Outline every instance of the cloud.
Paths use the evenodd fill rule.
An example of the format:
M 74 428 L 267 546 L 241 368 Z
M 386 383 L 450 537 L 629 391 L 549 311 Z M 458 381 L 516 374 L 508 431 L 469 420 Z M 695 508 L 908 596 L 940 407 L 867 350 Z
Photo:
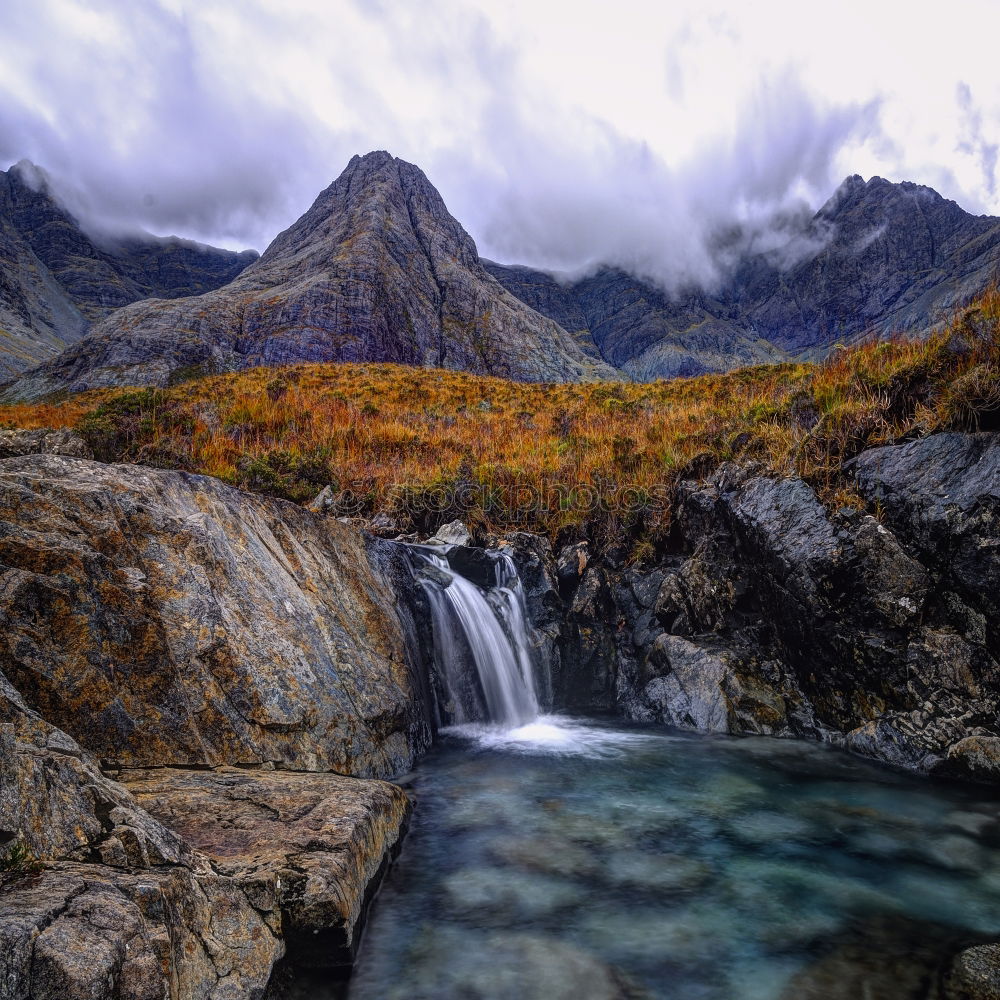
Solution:
M 710 286 L 742 247 L 771 250 L 787 261 L 804 249 L 788 235 L 827 198 L 842 176 L 859 170 L 932 183 L 943 178 L 952 198 L 965 191 L 985 202 L 994 189 L 984 178 L 992 147 L 982 139 L 995 108 L 957 109 L 953 97 L 930 113 L 928 93 L 940 93 L 946 58 L 888 63 L 884 33 L 925 31 L 927 41 L 952 28 L 903 24 L 869 1 L 861 5 L 873 30 L 858 34 L 850 11 L 824 26 L 825 45 L 816 47 L 814 21 L 792 2 L 767 0 L 748 13 L 742 5 L 621 3 L 575 0 L 571 14 L 560 0 L 436 0 L 410 5 L 381 0 L 165 0 L 37 0 L 7 10 L 0 45 L 0 162 L 29 158 L 46 169 L 69 208 L 92 227 L 120 231 L 138 226 L 235 247 L 262 247 L 304 211 L 354 154 L 381 147 L 422 166 L 487 256 L 577 273 L 604 263 L 622 266 L 674 289 L 692 281 Z M 958 173 L 945 170 L 933 144 L 919 145 L 906 94 L 912 88 L 936 135 L 964 128 Z M 921 38 L 907 38 L 907 53 L 920 53 Z M 890 90 L 911 63 L 920 67 Z M 971 159 L 978 163 L 975 184 L 968 179 Z
M 990 196 L 996 195 L 997 183 L 996 173 L 1000 144 L 987 142 L 983 136 L 983 114 L 974 101 L 970 86 L 961 80 L 956 87 L 956 100 L 961 112 L 962 131 L 956 147 L 956 151 L 975 157 L 981 170 L 983 185 Z

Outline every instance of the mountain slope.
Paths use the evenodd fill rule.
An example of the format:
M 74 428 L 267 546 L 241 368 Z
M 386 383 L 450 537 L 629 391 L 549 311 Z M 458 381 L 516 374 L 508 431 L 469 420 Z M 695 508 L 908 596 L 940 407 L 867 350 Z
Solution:
M 261 258 L 227 286 L 209 294 L 172 301 L 148 300 L 123 308 L 99 323 L 89 335 L 59 357 L 26 375 L 8 395 L 26 399 L 57 390 L 124 384 L 160 385 L 189 372 L 226 371 L 307 361 L 387 361 L 443 367 L 522 380 L 570 381 L 614 377 L 617 373 L 584 349 L 556 323 L 532 310 L 493 279 L 482 266 L 473 241 L 452 216 L 421 170 L 382 151 L 353 158 L 345 171 L 294 225 L 277 237 Z
M 190 241 L 141 234 L 98 241 L 88 235 L 51 194 L 45 175 L 30 163 L 23 162 L 0 174 L 0 372 L 13 373 L 50 357 L 85 334 L 89 323 L 103 318 L 116 308 L 150 296 L 173 297 L 209 290 L 230 281 L 258 256 L 253 250 L 240 253 L 203 246 Z
M 533 308 L 571 327 L 580 338 L 591 340 L 608 362 L 637 380 L 721 371 L 749 364 L 791 357 L 821 357 L 839 342 L 853 340 L 867 332 L 921 331 L 938 323 L 953 309 L 995 281 L 1000 270 L 1000 219 L 973 216 L 927 187 L 849 177 L 794 240 L 798 247 L 813 246 L 812 252 L 787 267 L 788 250 L 744 257 L 722 287 L 710 294 L 696 289 L 671 298 L 647 282 L 609 268 L 570 284 L 560 284 L 546 274 L 521 267 L 487 263 L 490 273 Z

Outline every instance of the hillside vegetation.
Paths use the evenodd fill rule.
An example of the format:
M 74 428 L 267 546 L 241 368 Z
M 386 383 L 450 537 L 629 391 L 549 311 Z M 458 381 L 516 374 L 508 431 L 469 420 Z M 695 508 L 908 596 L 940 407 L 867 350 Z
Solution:
M 671 490 L 680 477 L 701 476 L 726 460 L 758 461 L 775 473 L 801 475 L 831 505 L 857 504 L 842 462 L 867 447 L 945 429 L 1000 426 L 1000 291 L 993 290 L 956 314 L 947 328 L 925 340 L 900 339 L 837 350 L 825 363 L 760 366 L 725 374 L 652 383 L 526 384 L 447 371 L 380 364 L 308 364 L 197 379 L 166 389 L 99 390 L 58 402 L 0 407 L 0 425 L 19 427 L 71 427 L 83 434 L 101 460 L 144 463 L 211 475 L 239 486 L 301 503 L 330 483 L 337 513 L 367 516 L 384 513 L 426 531 L 458 515 L 483 531 L 575 529 L 598 540 L 627 535 L 640 546 L 656 541 L 669 527 Z

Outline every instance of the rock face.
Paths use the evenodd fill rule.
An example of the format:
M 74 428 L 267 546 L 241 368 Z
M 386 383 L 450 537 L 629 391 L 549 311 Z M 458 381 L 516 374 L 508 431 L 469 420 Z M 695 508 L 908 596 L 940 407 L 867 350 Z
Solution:
M 750 467 L 724 466 L 703 482 L 682 482 L 676 500 L 676 542 L 658 566 L 642 570 L 617 564 L 610 554 L 584 559 L 578 545 L 549 558 L 547 570 L 561 596 L 560 659 L 553 680 L 558 703 L 590 708 L 617 706 L 635 718 L 705 731 L 805 736 L 837 741 L 860 753 L 904 767 L 993 781 L 1000 779 L 1000 669 L 998 665 L 998 483 L 1000 479 L 1000 435 L 939 434 L 913 443 L 866 451 L 852 465 L 861 492 L 884 511 L 884 522 L 854 510 L 827 511 L 806 484 L 796 479 L 773 479 Z
M 56 390 L 119 384 L 161 385 L 182 372 L 225 371 L 306 361 L 378 361 L 437 366 L 516 379 L 566 381 L 613 377 L 617 374 L 579 344 L 555 322 L 535 312 L 495 281 L 482 266 L 472 239 L 448 212 L 438 193 L 418 168 L 381 151 L 355 158 L 301 219 L 278 237 L 255 264 L 220 291 L 172 302 L 155 300 L 125 308 L 98 325 L 86 339 L 20 381 L 12 394 L 28 398 Z
M 695 289 L 671 296 L 621 270 L 607 269 L 566 286 L 533 269 L 486 263 L 491 275 L 534 309 L 556 320 L 585 344 L 594 343 L 602 358 L 638 381 L 710 372 L 793 357 L 820 357 L 835 343 L 848 341 L 866 332 L 923 331 L 994 281 L 1000 268 L 1000 219 L 972 216 L 925 186 L 849 177 L 821 210 L 777 252 L 740 256 L 720 286 L 710 293 Z
M 106 316 L 116 308 L 149 297 L 173 298 L 217 288 L 234 278 L 258 256 L 255 252 L 234 253 L 174 238 L 162 239 L 142 234 L 124 238 L 95 239 L 84 232 L 75 219 L 60 206 L 52 194 L 44 173 L 25 161 L 0 174 L 0 376 L 11 375 L 51 357 L 86 333 L 88 324 Z
M 406 769 L 430 737 L 421 713 L 417 667 L 408 657 L 392 591 L 373 570 L 358 532 L 293 505 L 245 494 L 209 478 L 53 456 L 35 456 L 0 461 L 0 560 L 5 574 L 0 605 L 6 625 L 0 649 L 0 667 L 28 704 L 104 760 L 119 766 L 257 764 L 383 777 Z

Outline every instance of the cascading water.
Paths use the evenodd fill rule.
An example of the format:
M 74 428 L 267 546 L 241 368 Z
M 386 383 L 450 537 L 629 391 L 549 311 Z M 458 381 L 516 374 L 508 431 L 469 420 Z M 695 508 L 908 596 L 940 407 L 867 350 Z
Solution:
M 454 570 L 447 559 L 447 549 L 437 550 L 422 546 L 413 548 L 421 571 L 417 574 L 430 602 L 438 667 L 448 695 L 448 721 L 457 724 L 488 722 L 507 729 L 523 726 L 540 716 L 523 589 L 512 559 L 504 553 L 493 553 L 493 586 L 484 590 Z M 475 683 L 469 684 L 469 659 L 475 674 Z

